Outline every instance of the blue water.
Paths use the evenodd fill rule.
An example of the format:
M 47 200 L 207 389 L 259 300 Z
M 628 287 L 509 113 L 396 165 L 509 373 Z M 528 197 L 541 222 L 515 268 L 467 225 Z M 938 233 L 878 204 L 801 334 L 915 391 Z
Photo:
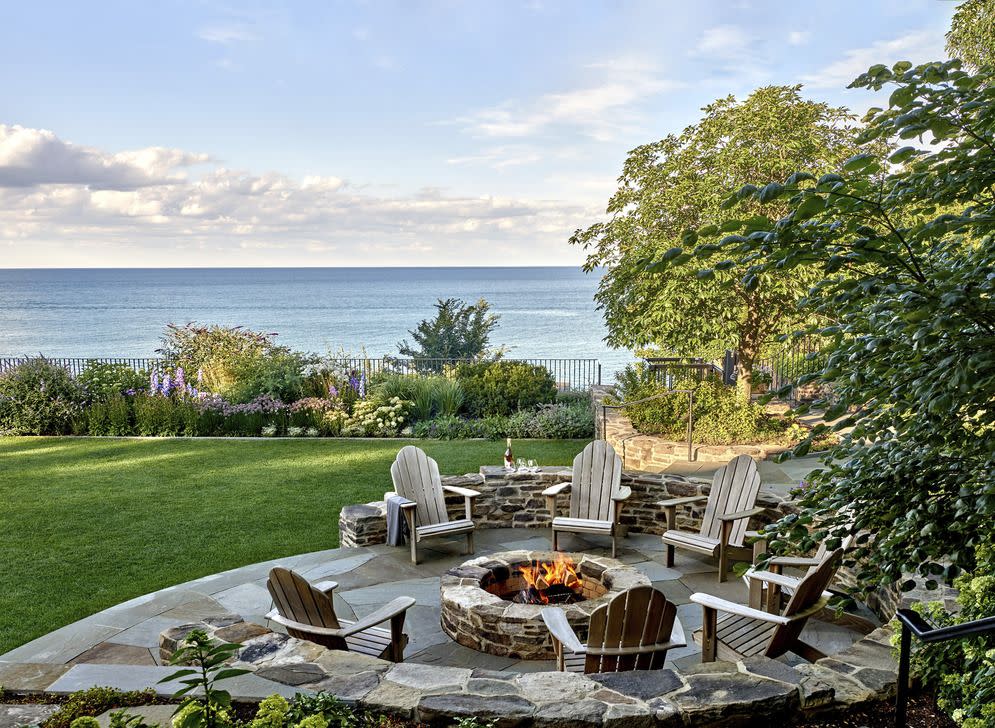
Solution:
M 50 356 L 153 356 L 165 324 L 193 322 L 238 325 L 279 334 L 276 341 L 304 351 L 359 354 L 363 348 L 369 357 L 397 353 L 397 345 L 420 320 L 432 316 L 437 298 L 486 299 L 500 319 L 491 344 L 508 346 L 510 357 L 593 358 L 601 360 L 606 379 L 632 358 L 630 352 L 609 349 L 604 343 L 604 322 L 592 299 L 599 279 L 576 268 L 532 267 L 528 268 L 403 268 L 71 269 L 0 270 L 0 357 L 40 353 Z

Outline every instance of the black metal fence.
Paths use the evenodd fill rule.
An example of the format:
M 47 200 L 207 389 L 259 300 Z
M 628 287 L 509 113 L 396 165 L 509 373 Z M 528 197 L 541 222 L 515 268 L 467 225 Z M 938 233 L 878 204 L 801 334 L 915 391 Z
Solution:
M 816 340 L 806 337 L 797 340 L 779 350 L 774 355 L 757 359 L 753 369 L 755 381 L 763 377 L 769 379 L 768 384 L 773 391 L 788 385 L 793 385 L 804 374 L 821 370 L 827 356 L 819 348 Z M 645 359 L 647 370 L 659 382 L 664 383 L 670 388 L 689 385 L 711 376 L 720 378 L 724 384 L 735 384 L 738 357 L 735 351 L 727 350 L 720 361 L 712 361 L 699 357 L 650 357 Z
M 466 361 L 459 359 L 409 359 L 389 357 L 375 358 L 344 358 L 323 360 L 323 364 L 337 369 L 365 373 L 368 377 L 381 372 L 390 372 L 404 374 L 446 374 L 452 372 L 457 365 Z M 553 376 L 560 391 L 584 390 L 601 383 L 601 363 L 596 359 L 527 358 L 505 360 L 531 364 L 545 367 Z M 128 366 L 137 371 L 169 367 L 169 361 L 159 358 L 85 357 L 64 358 L 45 357 L 52 363 L 65 368 L 75 376 L 79 375 L 89 363 L 120 364 Z M 26 357 L 0 357 L 0 374 L 27 361 Z

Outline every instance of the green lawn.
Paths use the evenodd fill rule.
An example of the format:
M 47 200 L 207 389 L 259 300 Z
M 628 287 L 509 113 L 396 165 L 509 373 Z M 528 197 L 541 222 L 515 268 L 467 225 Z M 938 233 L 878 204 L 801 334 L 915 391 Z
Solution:
M 132 597 L 215 572 L 282 556 L 338 546 L 337 520 L 342 505 L 380 499 L 391 486 L 389 466 L 403 441 L 311 440 L 128 440 L 49 438 L 0 438 L 0 626 L 0 654 L 45 633 Z M 503 442 L 427 441 L 418 444 L 439 462 L 442 473 L 476 472 L 481 464 L 499 464 L 504 450 Z M 585 443 L 581 441 L 522 441 L 515 443 L 515 455 L 551 465 L 568 464 Z

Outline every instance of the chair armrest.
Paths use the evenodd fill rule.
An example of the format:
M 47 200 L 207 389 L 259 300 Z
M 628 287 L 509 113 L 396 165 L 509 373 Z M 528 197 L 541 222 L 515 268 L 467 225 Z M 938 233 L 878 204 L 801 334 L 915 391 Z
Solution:
M 821 564 L 822 559 L 811 557 L 790 557 L 780 556 L 771 558 L 768 563 L 781 566 L 796 567 L 808 567 Z
M 396 598 L 387 604 L 339 631 L 343 637 L 352 635 L 370 628 L 393 618 L 405 612 L 417 602 L 413 597 L 402 596 Z
M 691 601 L 700 605 L 705 608 L 776 624 L 783 625 L 790 623 L 792 619 L 753 608 L 703 593 L 695 593 L 690 596 Z
M 720 521 L 734 521 L 752 517 L 761 514 L 766 510 L 762 507 L 753 507 L 755 508 L 737 512 L 717 515 L 717 519 Z
M 338 637 L 344 636 L 342 628 L 327 628 L 299 622 L 282 616 L 277 609 L 273 609 L 265 615 L 265 619 L 275 622 L 285 627 L 307 633 L 321 636 Z
M 657 505 L 664 508 L 680 506 L 698 502 L 707 501 L 708 496 L 702 495 L 692 496 L 669 499 L 657 502 Z
M 480 496 L 480 492 L 475 490 L 459 487 L 460 486 L 443 485 L 442 489 L 447 492 L 467 498 L 474 498 Z
M 746 576 L 750 579 L 754 579 L 766 583 L 774 584 L 784 587 L 795 588 L 800 583 L 801 579 L 769 571 L 759 570 L 751 568 L 746 572 Z
M 542 609 L 541 614 L 543 620 L 553 637 L 561 643 L 565 649 L 576 654 L 586 654 L 586 646 L 581 643 L 567 620 L 566 613 L 558 607 L 549 607 Z
M 327 580 L 311 584 L 315 588 L 324 593 L 329 594 L 336 588 L 338 587 L 338 582 L 330 580 Z
M 388 498 L 399 501 L 401 508 L 405 510 L 412 509 L 417 507 L 417 503 L 401 496 L 395 492 L 396 493 L 391 493 L 385 494 L 385 500 Z
M 573 482 L 567 481 L 550 486 L 542 491 L 542 496 L 556 496 L 570 489 Z
M 622 486 L 615 495 L 612 496 L 612 500 L 618 502 L 624 501 L 630 497 L 632 492 L 630 487 L 626 486 Z

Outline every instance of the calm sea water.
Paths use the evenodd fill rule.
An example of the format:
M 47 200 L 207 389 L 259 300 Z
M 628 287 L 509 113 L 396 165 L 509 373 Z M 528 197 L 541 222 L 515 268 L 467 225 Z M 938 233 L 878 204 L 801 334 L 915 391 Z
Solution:
M 48 356 L 153 356 L 165 324 L 193 322 L 239 325 L 279 334 L 277 341 L 297 349 L 322 353 L 343 349 L 357 356 L 363 347 L 370 357 L 397 353 L 397 345 L 420 320 L 434 314 L 433 304 L 438 298 L 486 299 L 501 318 L 491 343 L 510 347 L 510 357 L 595 358 L 602 362 L 605 379 L 631 359 L 631 353 L 607 348 L 603 320 L 592 299 L 599 279 L 574 268 L 532 267 L 528 268 L 444 268 L 112 269 L 0 270 L 0 357 L 42 353 Z

